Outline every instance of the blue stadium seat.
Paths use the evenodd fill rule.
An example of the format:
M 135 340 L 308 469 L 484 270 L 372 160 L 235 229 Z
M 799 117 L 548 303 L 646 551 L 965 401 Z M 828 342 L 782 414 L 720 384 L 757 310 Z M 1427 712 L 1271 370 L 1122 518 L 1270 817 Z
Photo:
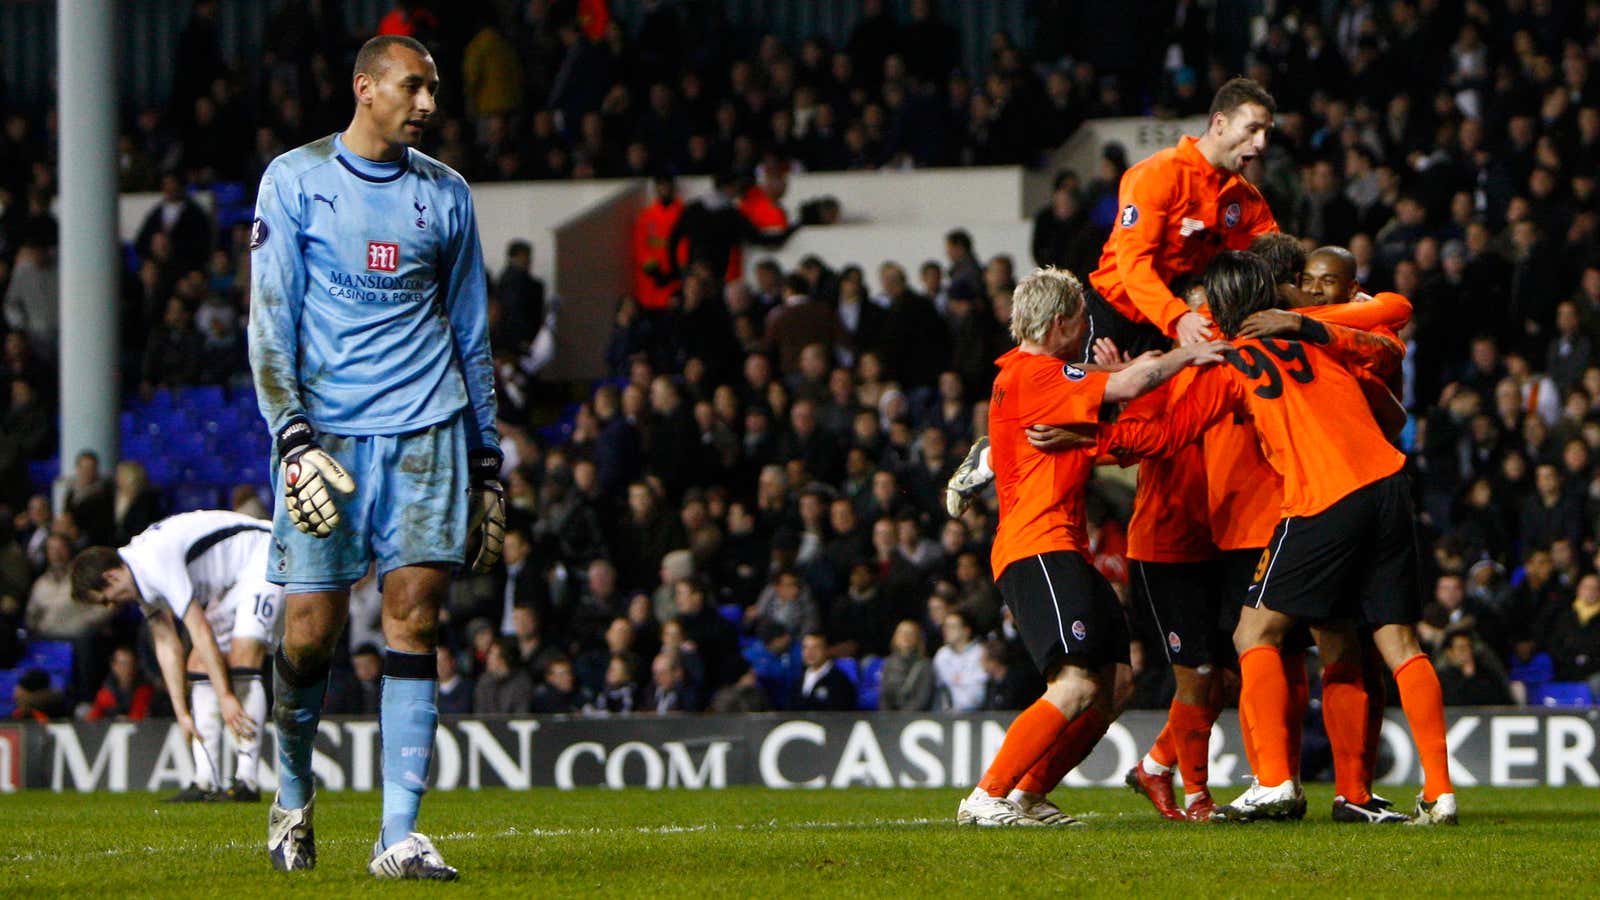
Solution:
M 724 604 L 718 607 L 718 611 L 721 616 L 736 628 L 742 628 L 743 616 L 743 610 L 741 606 L 736 604 Z
M 52 673 L 58 672 L 68 673 L 72 671 L 74 655 L 72 643 L 65 641 L 33 640 L 28 643 L 26 652 L 20 664 L 21 669 L 39 668 Z
M 48 493 L 50 486 L 59 474 L 59 460 L 55 458 L 48 459 L 27 463 L 27 471 L 30 483 L 35 492 Z
M 232 181 L 219 181 L 214 183 L 209 187 L 214 201 L 217 206 L 242 204 L 247 202 L 246 186 L 242 182 Z
M 858 692 L 858 708 L 862 710 L 875 710 L 879 708 L 881 693 L 881 684 L 884 661 L 883 657 L 874 656 L 866 658 L 861 668 L 861 679 Z
M 197 386 L 177 388 L 177 405 L 192 410 L 213 410 L 222 408 L 225 404 L 225 398 L 221 386 Z
M 215 487 L 197 484 L 185 484 L 179 486 L 170 493 L 170 512 L 173 514 L 195 510 L 219 508 L 218 498 L 219 492 Z
M 1547 682 L 1535 688 L 1530 688 L 1528 701 L 1531 706 L 1560 707 L 1571 707 L 1580 708 L 1594 705 L 1595 700 L 1586 682 Z
M 22 675 L 22 669 L 2 669 L 0 673 L 0 719 L 10 719 L 15 709 L 14 696 L 15 688 Z

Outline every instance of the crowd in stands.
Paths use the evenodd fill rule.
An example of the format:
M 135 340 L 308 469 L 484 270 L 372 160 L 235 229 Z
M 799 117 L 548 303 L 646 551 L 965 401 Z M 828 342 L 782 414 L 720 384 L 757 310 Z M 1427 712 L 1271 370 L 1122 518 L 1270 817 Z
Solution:
M 440 659 L 442 708 L 449 712 L 659 712 L 776 709 L 1016 709 L 1040 687 L 987 572 L 992 500 L 952 521 L 942 511 L 940 488 L 985 424 L 991 361 L 1012 345 L 1005 329 L 1011 285 L 1035 263 L 1091 272 L 1113 217 L 1125 154 L 1110 146 L 1096 172 L 1063 173 L 1036 220 L 1031 260 L 988 254 L 957 226 L 924 260 L 807 259 L 790 271 L 761 259 L 747 281 L 695 249 L 637 277 L 645 289 L 618 302 L 605 358 L 610 373 L 552 428 L 548 405 L 510 375 L 501 392 L 511 524 L 503 571 L 453 584 Z M 1403 439 L 1417 496 L 1428 602 L 1423 633 L 1450 703 L 1540 702 L 1550 683 L 1600 683 L 1600 6 L 1566 4 L 1349 0 L 1319 19 L 1320 5 L 1280 4 L 1250 50 L 1243 70 L 1277 95 L 1279 110 L 1269 149 L 1246 169 L 1287 233 L 1352 250 L 1366 290 L 1398 290 L 1414 302 L 1402 397 L 1414 420 Z M 1031 57 L 1001 34 L 984 77 L 955 70 L 952 33 L 917 2 L 909 19 L 866 15 L 847 43 L 759 41 L 737 60 L 687 38 L 693 27 L 674 3 L 650 3 L 633 32 L 616 23 L 592 36 L 564 4 L 530 2 L 513 21 L 450 22 L 409 3 L 385 24 L 437 41 L 447 89 L 462 91 L 428 148 L 476 180 L 717 173 L 719 189 L 781 170 L 1033 162 L 1090 116 L 1200 112 L 1227 69 L 1184 20 L 1161 24 L 1163 75 L 1135 91 L 1073 58 Z M 329 26 L 336 4 L 286 4 L 280 27 L 316 49 L 302 62 L 273 57 L 183 80 L 170 109 L 140 111 L 122 140 L 125 186 L 164 191 L 131 256 L 124 340 L 145 386 L 226 382 L 243 372 L 240 336 L 248 258 L 239 229 L 221 231 L 185 195 L 186 185 L 255 177 L 275 153 L 344 125 L 347 31 Z M 29 497 L 14 462 L 50 454 L 52 319 L 34 298 L 50 295 L 51 122 L 8 116 L 1 145 L 4 209 L 8 403 L 0 447 L 12 532 L 0 545 L 0 619 L 95 648 L 75 699 L 97 711 L 154 708 L 122 666 L 95 697 L 110 647 L 133 642 L 138 624 L 61 604 L 61 564 L 98 529 L 113 540 L 158 509 L 119 468 L 107 520 Z M 373 585 L 361 586 L 331 711 L 372 711 L 380 667 Z M 536 332 L 545 296 L 517 247 L 497 280 L 498 351 L 515 351 Z M 1124 590 L 1123 531 L 1131 491 L 1104 476 L 1089 496 L 1095 564 Z M 1136 706 L 1164 707 L 1172 688 L 1149 625 L 1135 607 Z M 102 476 L 81 460 L 74 488 L 88 494 Z

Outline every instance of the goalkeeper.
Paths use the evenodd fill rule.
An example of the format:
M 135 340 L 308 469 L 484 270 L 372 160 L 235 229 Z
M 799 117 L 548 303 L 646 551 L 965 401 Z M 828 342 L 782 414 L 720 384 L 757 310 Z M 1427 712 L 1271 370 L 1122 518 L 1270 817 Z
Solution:
M 386 649 L 380 709 L 383 787 L 381 826 L 367 870 L 378 878 L 455 879 L 456 873 L 415 827 L 437 730 L 435 632 L 452 569 L 465 563 L 484 571 L 500 558 L 504 518 L 484 270 L 471 193 L 460 175 L 414 148 L 437 109 L 438 71 L 425 46 L 407 37 L 378 36 L 361 47 L 352 77 L 357 109 L 349 128 L 276 157 L 261 180 L 252 232 L 250 355 L 260 409 L 274 437 L 275 537 L 266 577 L 286 588 L 285 632 L 275 661 L 274 690 L 280 787 L 269 814 L 268 850 L 274 865 L 284 871 L 315 867 L 312 755 L 333 649 L 348 616 L 349 588 L 376 560 Z

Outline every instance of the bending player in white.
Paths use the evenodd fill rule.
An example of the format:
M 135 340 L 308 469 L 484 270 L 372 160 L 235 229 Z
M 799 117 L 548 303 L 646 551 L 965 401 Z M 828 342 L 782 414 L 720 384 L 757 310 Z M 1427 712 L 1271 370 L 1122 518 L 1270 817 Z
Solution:
M 270 523 L 229 511 L 198 511 L 175 515 L 152 525 L 120 550 L 102 546 L 86 548 L 74 559 L 70 573 L 73 597 L 80 602 L 110 606 L 137 602 L 149 624 L 159 663 L 180 726 L 190 736 L 195 772 L 194 782 L 171 800 L 182 802 L 226 799 L 243 802 L 260 801 L 257 777 L 261 736 L 267 705 L 261 670 L 283 606 L 281 588 L 266 581 L 266 562 L 271 539 Z M 237 757 L 232 787 L 222 793 L 222 730 L 224 721 L 236 737 Z M 182 620 L 193 644 L 187 656 L 175 622 Z M 192 705 L 186 701 L 185 677 L 192 692 Z

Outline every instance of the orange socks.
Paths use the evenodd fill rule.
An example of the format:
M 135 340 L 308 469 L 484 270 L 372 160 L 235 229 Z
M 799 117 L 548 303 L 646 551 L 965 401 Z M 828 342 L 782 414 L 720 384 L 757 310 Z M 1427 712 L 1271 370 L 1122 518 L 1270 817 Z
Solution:
M 1441 690 L 1436 672 L 1426 655 L 1419 653 L 1402 664 L 1394 673 L 1401 696 L 1402 706 L 1422 763 L 1425 775 L 1423 800 L 1431 802 L 1441 794 L 1453 792 L 1448 770 L 1448 753 L 1446 745 L 1446 727 Z
M 1361 804 L 1370 799 L 1370 777 L 1364 763 L 1368 706 L 1360 667 L 1354 663 L 1337 662 L 1326 665 L 1323 674 L 1323 716 L 1333 755 L 1336 790 L 1351 803 Z
M 1170 709 L 1169 716 L 1161 732 L 1147 754 L 1151 761 L 1170 769 L 1178 762 L 1178 752 Z
M 1240 658 L 1242 678 L 1241 706 L 1249 717 L 1256 758 L 1254 764 L 1255 773 L 1263 786 L 1274 787 L 1289 779 L 1287 711 L 1289 700 L 1289 690 L 1279 648 L 1262 644 L 1247 650 Z
M 1106 732 L 1110 722 L 1097 708 L 1091 707 L 1071 720 L 1054 747 L 1041 758 L 1016 785 L 1017 789 L 1034 794 L 1045 795 L 1055 788 L 1069 772 L 1086 758 Z
M 1364 764 L 1368 781 L 1367 786 L 1370 791 L 1372 781 L 1376 776 L 1376 770 L 1387 701 L 1387 692 L 1384 665 L 1374 646 L 1364 651 L 1363 677 L 1368 698 L 1366 745 L 1364 753 Z
M 1288 730 L 1288 756 L 1291 778 L 1299 778 L 1301 773 L 1301 753 L 1304 725 L 1310 702 L 1310 694 L 1305 653 L 1295 652 L 1284 657 L 1285 677 L 1289 692 L 1289 703 L 1286 716 L 1286 726 Z
M 1206 707 L 1190 705 L 1175 699 L 1170 707 L 1167 729 L 1173 736 L 1185 792 L 1193 793 L 1206 786 L 1208 774 L 1210 732 L 1215 716 L 1212 710 Z
M 1069 723 L 1063 714 L 1052 704 L 1041 698 L 1018 715 L 1008 729 L 1001 747 L 978 786 L 993 797 L 1004 797 L 1055 747 Z
M 1238 708 L 1238 716 L 1244 751 L 1250 768 L 1250 773 L 1259 778 L 1260 769 L 1251 719 L 1248 714 L 1248 709 L 1244 703 L 1242 688 Z

